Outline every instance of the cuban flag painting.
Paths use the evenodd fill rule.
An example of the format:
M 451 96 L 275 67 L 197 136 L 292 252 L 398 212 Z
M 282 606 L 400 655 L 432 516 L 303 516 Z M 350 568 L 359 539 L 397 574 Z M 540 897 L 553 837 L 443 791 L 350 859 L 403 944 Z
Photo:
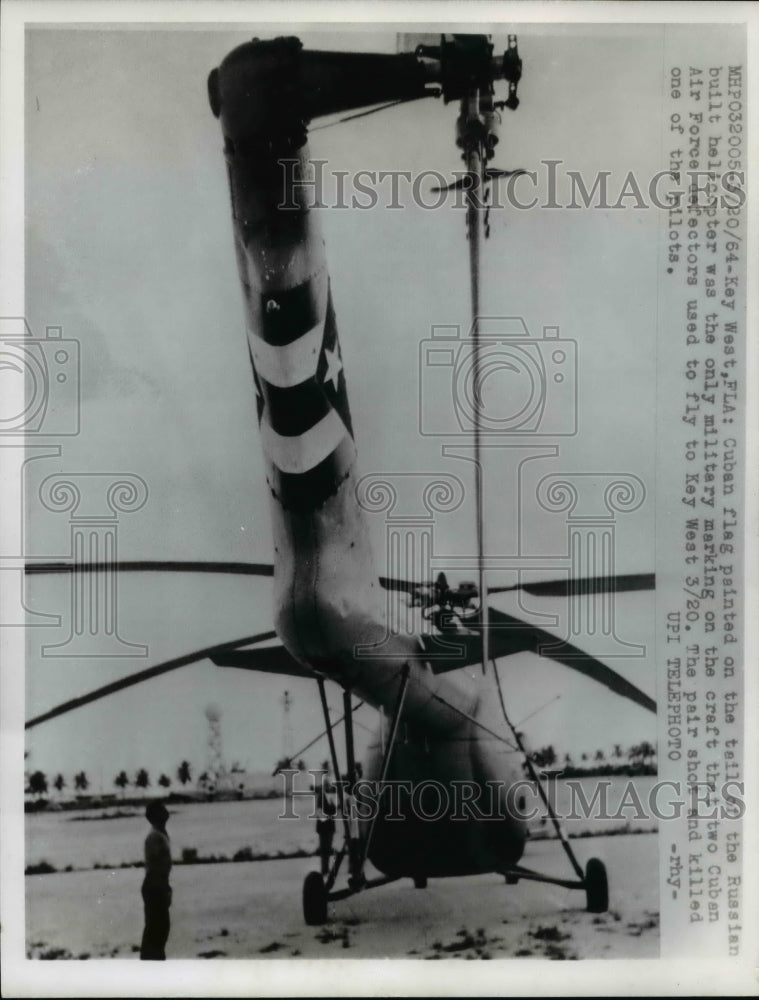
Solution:
M 319 507 L 334 493 L 352 468 L 356 452 L 334 313 L 326 269 L 297 287 L 278 292 L 268 291 L 259 295 L 260 322 L 248 330 L 248 340 L 255 379 L 259 421 L 264 452 L 269 463 L 269 488 L 287 510 L 307 510 Z
M 356 452 L 334 311 L 326 268 L 298 286 L 280 291 L 269 290 L 258 295 L 259 322 L 249 324 L 248 337 L 256 387 L 259 423 L 264 452 L 269 464 L 268 480 L 271 491 L 285 509 L 296 511 L 319 508 L 334 493 L 349 474 Z

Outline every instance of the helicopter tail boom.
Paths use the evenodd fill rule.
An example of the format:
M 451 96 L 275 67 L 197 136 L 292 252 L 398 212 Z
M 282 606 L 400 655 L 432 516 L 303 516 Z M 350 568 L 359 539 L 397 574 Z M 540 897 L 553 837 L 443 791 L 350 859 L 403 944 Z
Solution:
M 519 103 L 516 93 L 522 69 L 514 35 L 510 35 L 506 52 L 497 55 L 488 35 L 439 35 L 439 45 L 418 45 L 414 52 L 392 54 L 306 50 L 296 37 L 281 37 L 267 41 L 253 40 L 238 47 L 209 75 L 208 88 L 212 110 L 218 118 L 223 110 L 228 121 L 235 115 L 245 120 L 255 133 L 274 134 L 288 118 L 303 124 L 319 117 L 391 102 L 401 102 L 442 95 L 446 103 L 460 99 L 474 86 L 490 90 L 495 80 L 508 80 L 509 94 L 502 106 L 515 109 Z M 266 90 L 267 102 L 251 101 L 251 96 Z
M 303 182 L 310 168 L 304 120 L 307 98 L 302 87 L 302 73 L 291 76 L 292 60 L 306 57 L 292 39 L 269 43 L 252 43 L 235 50 L 216 71 L 216 107 L 222 126 L 229 181 L 235 249 L 244 299 L 248 343 L 255 383 L 260 431 L 270 489 L 275 553 L 275 627 L 290 653 L 302 663 L 349 661 L 355 641 L 371 641 L 384 635 L 384 610 L 363 514 L 356 496 L 356 449 L 322 235 L 317 212 L 311 209 Z

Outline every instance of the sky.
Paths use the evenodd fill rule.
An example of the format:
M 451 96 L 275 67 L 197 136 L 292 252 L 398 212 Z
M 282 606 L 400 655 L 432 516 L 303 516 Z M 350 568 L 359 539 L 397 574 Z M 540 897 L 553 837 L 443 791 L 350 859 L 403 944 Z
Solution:
M 61 457 L 31 462 L 26 475 L 26 555 L 61 556 L 69 550 L 69 517 L 43 508 L 38 500 L 41 482 L 52 473 L 132 473 L 148 484 L 144 508 L 118 518 L 118 544 L 121 559 L 270 560 L 272 552 L 266 489 L 233 248 L 220 130 L 205 97 L 207 72 L 252 31 L 35 30 L 27 35 L 26 114 L 26 317 L 37 336 L 53 324 L 81 345 L 81 432 L 63 444 Z M 535 340 L 548 325 L 576 344 L 578 423 L 575 436 L 539 440 L 559 452 L 526 463 L 517 488 L 518 451 L 492 448 L 486 469 L 486 549 L 492 553 L 513 553 L 520 509 L 523 553 L 562 557 L 566 552 L 566 521 L 535 503 L 537 481 L 549 473 L 628 473 L 643 482 L 647 496 L 637 511 L 617 517 L 617 571 L 650 573 L 654 567 L 655 346 L 660 214 L 655 210 L 494 210 L 483 256 L 483 313 L 523 317 Z M 450 403 L 450 382 L 427 383 L 418 358 L 433 326 L 470 326 L 465 215 L 454 207 L 426 210 L 412 204 L 406 190 L 402 209 L 320 210 L 362 473 L 448 473 L 464 483 L 465 503 L 435 520 L 435 565 L 474 552 L 475 526 L 470 463 L 440 453 L 445 438 L 420 435 L 420 405 L 439 420 Z M 541 161 L 556 160 L 586 176 L 609 170 L 613 192 L 631 169 L 645 178 L 668 166 L 660 132 L 663 28 L 533 26 L 518 30 L 524 69 L 518 112 L 505 112 L 495 166 L 541 170 Z M 216 668 L 204 661 L 48 723 L 30 733 L 28 766 L 49 772 L 82 770 L 107 791 L 119 769 L 174 773 L 182 758 L 204 768 L 209 702 L 220 707 L 225 757 L 254 769 L 271 767 L 284 748 L 282 694 L 290 690 L 294 751 L 322 728 L 314 683 Z M 165 658 L 271 627 L 270 587 L 266 580 L 232 577 L 129 574 L 118 581 L 118 626 L 121 639 L 148 647 L 146 657 L 68 659 L 42 654 L 41 645 L 64 642 L 68 633 L 69 580 L 33 578 L 27 589 L 28 608 L 62 615 L 62 627 L 27 630 L 27 713 L 30 717 L 67 698 Z M 526 727 L 530 742 L 578 754 L 656 738 L 655 718 L 563 668 L 524 653 L 501 664 L 515 722 L 551 701 Z M 312 133 L 311 155 L 328 161 L 327 170 L 459 170 L 454 107 L 429 99 Z M 651 695 L 656 691 L 652 593 L 617 597 L 618 637 L 647 646 L 647 656 L 608 662 Z M 287 26 L 307 47 L 395 52 L 395 32 L 302 31 Z M 505 611 L 565 615 L 563 607 L 502 597 L 492 603 Z M 369 519 L 380 573 L 385 569 L 386 522 L 378 514 Z M 306 757 L 313 765 L 327 755 L 322 744 Z M 374 714 L 366 708 L 358 718 L 371 729 Z M 257 26 L 261 38 L 280 33 Z

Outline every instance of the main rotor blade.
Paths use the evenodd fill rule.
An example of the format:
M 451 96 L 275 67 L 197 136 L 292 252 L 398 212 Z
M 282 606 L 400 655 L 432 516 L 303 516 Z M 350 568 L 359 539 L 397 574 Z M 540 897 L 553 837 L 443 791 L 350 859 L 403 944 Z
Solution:
M 242 649 L 238 648 L 212 654 L 210 658 L 216 666 L 231 667 L 253 671 L 258 671 L 296 677 L 314 678 L 314 672 L 296 661 L 283 645 L 252 649 Z
M 27 721 L 24 729 L 30 729 L 42 723 L 120 691 L 176 669 L 199 661 L 219 652 L 254 643 L 276 638 L 276 632 L 269 631 L 197 650 L 111 682 L 86 694 L 69 700 Z
M 387 590 L 397 592 L 411 593 L 422 588 L 427 587 L 431 588 L 435 585 L 431 581 L 427 584 L 380 576 L 379 581 L 381 586 Z
M 602 684 L 615 693 L 630 700 L 656 714 L 656 702 L 633 684 L 590 654 L 539 627 L 527 624 L 509 615 L 491 608 L 489 612 L 489 624 L 491 655 L 495 658 L 503 646 L 509 647 L 515 640 L 510 636 L 521 637 L 516 640 L 521 649 L 531 651 L 540 656 L 552 659 Z
M 578 596 L 592 593 L 625 592 L 655 589 L 656 579 L 654 573 L 641 573 L 637 574 L 624 574 L 613 576 L 601 576 L 578 579 L 565 578 L 556 580 L 488 587 L 488 595 L 522 590 L 535 596 Z M 387 590 L 411 593 L 424 588 L 434 589 L 433 580 L 424 583 L 403 580 L 396 578 L 380 577 L 380 585 Z
M 102 562 L 88 563 L 74 563 L 62 561 L 34 562 L 26 562 L 25 573 L 29 575 L 82 572 L 102 572 L 115 570 L 119 572 L 187 572 L 250 575 L 273 577 L 274 565 L 262 563 L 177 560 L 140 560 L 111 563 Z
M 615 671 L 590 654 L 544 630 L 493 608 L 488 608 L 489 655 L 493 660 L 520 652 L 528 651 L 542 657 L 552 659 L 602 684 L 615 693 L 655 713 L 656 705 L 654 700 Z M 470 632 L 458 632 L 444 633 L 440 636 L 424 636 L 423 641 L 428 651 L 433 671 L 437 674 L 481 663 L 482 652 L 481 637 L 482 629 L 478 615 L 466 618 L 465 623 Z M 434 639 L 443 637 L 450 645 L 459 644 L 461 648 L 460 656 L 454 653 L 441 657 L 435 652 Z
M 544 581 L 503 586 L 489 587 L 488 594 L 494 594 L 522 590 L 535 596 L 576 596 L 596 593 L 621 592 L 655 589 L 655 573 L 642 573 L 611 576 L 600 576 L 578 579 L 567 579 Z

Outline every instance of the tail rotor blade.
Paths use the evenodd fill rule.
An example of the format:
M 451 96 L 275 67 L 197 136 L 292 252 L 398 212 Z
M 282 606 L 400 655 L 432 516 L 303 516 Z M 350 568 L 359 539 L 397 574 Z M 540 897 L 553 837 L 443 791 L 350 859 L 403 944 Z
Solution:
M 463 176 L 459 177 L 454 181 L 444 186 L 434 186 L 430 189 L 432 193 L 450 192 L 462 190 L 467 191 L 472 189 L 477 183 L 477 175 L 464 174 Z M 497 168 L 486 168 L 484 172 L 485 183 L 490 181 L 513 176 L 519 176 L 528 172 L 522 168 L 511 170 L 504 170 Z
M 505 170 L 498 168 L 487 168 L 485 172 L 486 178 L 488 180 L 496 179 L 513 176 L 518 176 L 528 173 L 524 168 L 518 168 L 510 170 Z

